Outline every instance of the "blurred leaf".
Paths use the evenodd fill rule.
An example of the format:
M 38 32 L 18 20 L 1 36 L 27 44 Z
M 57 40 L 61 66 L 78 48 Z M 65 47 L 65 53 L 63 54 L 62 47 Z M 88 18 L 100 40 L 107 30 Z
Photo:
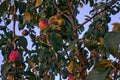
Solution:
M 51 42 L 53 47 L 55 51 L 61 50 L 63 45 L 63 43 L 61 35 L 57 33 L 53 32 L 51 32 L 49 38 L 50 38 L 50 42 Z
M 37 72 L 36 68 L 34 64 L 35 63 L 29 60 L 27 61 L 29 65 L 33 68 L 35 75 L 36 76 L 37 76 Z
M 88 75 L 85 80 L 97 80 L 95 79 L 100 80 L 105 80 L 106 76 L 108 76 L 111 69 L 110 67 L 107 69 L 102 68 L 100 67 L 96 67 L 98 68 L 94 68 Z
M 116 22 L 112 23 L 113 27 L 112 31 L 115 32 L 120 32 L 120 23 L 119 22 Z
M 11 23 L 11 19 L 7 19 L 6 24 L 7 25 L 9 25 Z
M 106 68 L 110 67 L 115 68 L 112 63 L 112 60 L 108 60 L 102 59 L 97 63 L 96 63 L 94 67 L 97 67 Z
M 25 12 L 26 8 L 26 4 L 23 2 L 18 2 L 20 3 L 16 2 L 17 3 L 16 6 L 18 3 L 19 13 L 21 14 Z
M 0 26 L 0 30 L 5 30 L 7 28 L 4 26 Z
M 73 73 L 74 67 L 74 61 L 70 61 L 70 63 L 68 65 L 67 69 L 69 73 Z
M 119 57 L 118 50 L 120 43 L 120 32 L 110 32 L 106 33 L 106 35 L 104 37 L 104 45 L 107 51 L 108 55 L 111 54 L 115 57 L 118 58 Z
M 8 74 L 7 79 L 8 80 L 14 80 L 14 76 L 12 74 Z
M 1 67 L 1 74 L 4 78 L 5 77 L 11 67 L 12 64 L 5 62 L 7 63 L 2 64 Z
M 25 37 L 21 36 L 19 36 L 18 39 L 18 44 L 24 48 L 24 49 L 28 49 L 27 48 L 28 43 Z
M 83 4 L 80 2 L 79 4 L 80 8 L 83 8 Z
M 18 26 L 19 31 L 20 30 L 24 29 L 25 25 L 20 23 L 19 21 Z
M 75 41 L 71 41 L 67 49 L 67 50 L 71 50 L 75 49 L 75 45 L 78 41 L 78 39 L 73 40 Z
M 25 74 L 29 77 L 26 77 L 26 79 L 31 80 L 36 80 L 35 74 L 32 74 L 34 73 L 30 71 L 26 71 Z
M 0 5 L 0 16 L 3 16 L 4 12 L 6 12 L 7 11 L 10 4 L 10 1 L 8 0 L 3 1 Z
M 89 0 L 90 2 L 90 6 L 91 8 L 94 4 L 94 0 Z
M 15 14 L 14 13 L 14 6 L 10 6 L 9 13 L 11 15 Z
M 25 13 L 24 11 L 24 17 L 27 22 L 30 22 L 31 21 L 31 17 L 30 13 L 26 11 Z
M 43 1 L 44 0 L 36 0 L 35 7 L 37 7 L 41 5 Z

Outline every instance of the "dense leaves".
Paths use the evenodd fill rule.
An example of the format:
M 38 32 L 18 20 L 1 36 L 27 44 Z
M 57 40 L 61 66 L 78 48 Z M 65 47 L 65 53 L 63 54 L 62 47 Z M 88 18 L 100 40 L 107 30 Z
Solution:
M 112 22 L 113 28 L 111 32 L 109 32 L 109 27 L 111 27 L 107 25 L 111 22 L 111 15 L 115 15 L 120 13 L 120 4 L 119 0 L 100 0 L 102 1 L 96 0 L 0 0 L 0 47 L 1 53 L 3 57 L 3 63 L 1 66 L 1 79 L 4 80 L 55 80 L 55 77 L 59 75 L 60 80 L 64 79 L 73 80 L 110 80 L 115 79 L 113 80 L 119 79 L 120 62 L 120 58 L 119 54 L 120 50 L 120 22 Z M 82 8 L 88 4 L 90 8 L 89 16 L 85 14 L 85 21 L 79 23 L 77 15 L 82 13 L 79 8 Z M 20 59 L 11 61 L 9 58 L 10 52 L 16 50 L 20 53 Z M 112 60 L 111 61 L 109 57 L 112 55 L 117 61 Z M 82 36 L 82 34 L 86 29 L 88 26 L 88 30 Z M 90 23 L 87 27 L 85 24 L 90 21 Z M 12 56 L 16 59 L 14 55 Z

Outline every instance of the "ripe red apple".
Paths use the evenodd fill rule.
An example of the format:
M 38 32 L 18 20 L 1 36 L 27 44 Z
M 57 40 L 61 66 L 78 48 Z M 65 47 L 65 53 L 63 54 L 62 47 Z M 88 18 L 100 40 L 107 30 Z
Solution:
M 75 80 L 73 75 L 71 73 L 68 77 L 68 80 Z
M 28 33 L 28 29 L 27 31 L 26 29 L 22 31 L 22 35 L 26 36 L 27 34 L 28 36 L 29 31 Z
M 19 50 L 12 50 L 10 53 L 9 57 L 10 61 L 14 62 L 19 60 L 20 59 L 20 55 L 18 51 Z
M 48 22 L 44 20 L 41 20 L 38 25 L 40 26 L 38 27 L 42 30 L 43 30 L 48 26 Z

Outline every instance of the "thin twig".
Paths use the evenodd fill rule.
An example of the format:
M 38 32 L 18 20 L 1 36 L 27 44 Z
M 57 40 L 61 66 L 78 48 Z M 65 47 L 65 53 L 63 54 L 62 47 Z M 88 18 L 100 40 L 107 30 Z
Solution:
M 71 2 L 68 0 L 66 0 L 67 4 L 68 7 L 72 16 L 73 16 L 75 11 L 74 7 L 73 7 Z
M 78 25 L 76 29 L 76 31 L 81 27 L 90 21 L 95 17 L 101 13 L 102 12 L 106 11 L 107 9 L 106 8 L 104 9 L 99 12 L 95 14 L 91 17 L 81 24 Z M 110 7 L 111 6 L 118 1 L 116 0 L 112 0 L 110 5 L 106 5 L 106 7 Z
M 13 20 L 13 35 L 12 35 L 14 39 L 15 35 L 15 30 L 16 18 L 16 8 L 14 4 L 14 10 L 13 17 L 14 15 Z
M 16 48 L 16 44 L 14 38 L 15 40 L 15 30 L 16 18 L 16 7 L 14 3 L 14 7 L 13 20 L 13 30 L 12 37 L 13 41 L 12 39 L 12 44 L 14 48 L 15 51 Z

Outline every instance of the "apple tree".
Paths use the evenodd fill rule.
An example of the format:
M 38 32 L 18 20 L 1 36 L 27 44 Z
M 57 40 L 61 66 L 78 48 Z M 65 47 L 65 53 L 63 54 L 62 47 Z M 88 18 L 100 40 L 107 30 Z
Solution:
M 111 15 L 120 14 L 120 0 L 0 0 L 0 46 L 1 54 L 3 57 L 3 63 L 1 66 L 1 79 L 4 80 L 55 80 L 55 76 L 59 76 L 60 80 L 64 79 L 73 80 L 115 80 L 120 79 L 120 22 L 113 22 L 113 28 L 111 32 L 109 32 L 110 26 L 107 25 L 111 22 Z M 77 9 L 85 7 L 83 6 L 89 5 L 90 8 L 89 15 L 85 15 L 85 19 L 84 22 L 79 22 L 78 18 L 76 18 L 78 14 L 83 13 Z M 80 37 L 85 30 L 88 26 L 88 29 L 82 37 Z M 115 60 L 108 58 L 112 55 L 115 59 Z M 91 23 L 87 26 L 85 26 L 88 22 Z M 30 47 L 29 44 L 33 44 Z M 39 34 L 36 33 L 39 32 Z

